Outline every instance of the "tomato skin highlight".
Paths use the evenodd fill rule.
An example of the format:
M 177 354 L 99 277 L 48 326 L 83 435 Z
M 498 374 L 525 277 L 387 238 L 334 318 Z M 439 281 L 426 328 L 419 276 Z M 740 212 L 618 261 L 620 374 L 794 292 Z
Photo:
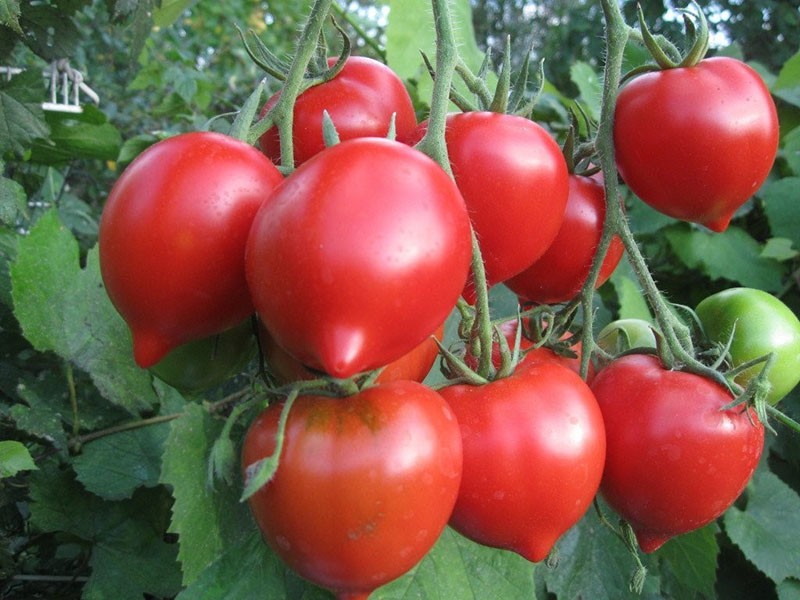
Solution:
M 754 70 L 740 61 L 726 57 L 706 58 L 693 67 L 668 69 L 637 76 L 622 87 L 615 110 L 614 137 L 617 166 L 624 181 L 639 198 L 660 212 L 677 219 L 699 223 L 716 232 L 724 231 L 736 210 L 753 195 L 765 180 L 772 167 L 778 147 L 779 131 L 776 107 L 765 84 Z
M 558 538 L 579 520 L 591 504 L 600 484 L 605 456 L 605 434 L 601 412 L 589 387 L 578 375 L 564 366 L 551 362 L 535 363 L 512 375 L 481 386 L 457 385 L 445 387 L 440 392 L 456 414 L 461 428 L 464 459 L 462 482 L 450 525 L 464 535 L 481 544 L 511 550 L 534 562 L 545 559 Z
M 522 272 L 506 281 L 506 286 L 517 294 L 522 300 L 542 304 L 555 304 L 571 300 L 578 295 L 588 276 L 602 233 L 605 214 L 605 195 L 602 183 L 594 178 L 577 175 L 569 175 L 569 192 L 563 222 L 555 238 L 542 256 Z M 612 274 L 622 257 L 624 249 L 621 239 L 614 235 L 603 262 L 595 287 L 602 285 Z
M 759 462 L 764 445 L 764 428 L 751 409 L 736 408 L 721 410 L 734 399 L 728 391 L 716 383 L 695 374 L 666 370 L 656 356 L 633 353 L 615 360 L 597 374 L 591 386 L 602 411 L 607 435 L 607 455 L 600 492 L 610 506 L 631 524 L 642 551 L 652 553 L 672 537 L 700 528 L 721 516 L 744 490 Z
M 401 357 L 434 333 L 452 311 L 462 291 L 471 264 L 471 240 L 469 218 L 460 192 L 445 171 L 423 153 L 397 142 L 374 138 L 361 138 L 340 143 L 320 153 L 292 173 L 257 214 L 249 237 L 245 261 L 249 288 L 258 314 L 275 341 L 301 363 L 340 378 L 383 366 Z
M 244 262 L 245 245 L 254 216 L 263 202 L 283 179 L 277 168 L 256 149 L 235 139 L 213 132 L 193 132 L 166 139 L 148 148 L 129 165 L 113 186 L 103 210 L 99 230 L 99 254 L 101 274 L 111 301 L 131 328 L 135 361 L 143 368 L 153 366 L 172 349 L 189 341 L 206 337 L 233 327 L 253 313 L 253 306 L 245 281 Z
M 325 148 L 322 129 L 323 113 L 327 109 L 341 141 L 362 137 L 387 137 L 393 114 L 395 119 L 396 139 L 406 144 L 414 134 L 417 122 L 412 100 L 402 81 L 388 66 L 372 58 L 350 56 L 337 76 L 329 81 L 310 88 L 298 96 L 293 111 L 293 145 L 295 166 L 302 164 Z M 277 128 L 273 126 L 262 135 L 259 144 L 263 152 L 276 164 L 281 164 L 280 139 Z M 279 97 L 278 92 L 268 100 L 261 112 L 262 116 L 276 103 Z M 332 66 L 338 59 L 330 58 L 327 63 Z
M 759 358 L 769 353 L 775 353 L 774 362 L 766 376 L 771 386 L 766 400 L 774 406 L 789 393 L 800 381 L 800 320 L 789 307 L 776 297 L 760 289 L 738 287 L 721 291 L 702 300 L 696 308 L 696 313 L 707 336 L 713 341 L 724 346 L 733 332 L 733 339 L 729 350 L 734 367 Z M 739 385 L 746 386 L 752 378 L 756 376 L 765 364 L 761 363 L 740 373 L 735 380 Z
M 365 595 L 409 570 L 428 552 L 446 526 L 458 491 L 462 467 L 461 439 L 458 424 L 451 410 L 436 392 L 416 382 L 394 382 L 373 387 L 347 398 L 306 396 L 297 398 L 288 418 L 285 441 L 276 476 L 247 500 L 265 539 L 280 557 L 300 575 L 337 593 L 340 598 Z M 251 425 L 244 442 L 242 462 L 243 469 L 274 452 L 276 431 L 281 405 L 269 406 Z

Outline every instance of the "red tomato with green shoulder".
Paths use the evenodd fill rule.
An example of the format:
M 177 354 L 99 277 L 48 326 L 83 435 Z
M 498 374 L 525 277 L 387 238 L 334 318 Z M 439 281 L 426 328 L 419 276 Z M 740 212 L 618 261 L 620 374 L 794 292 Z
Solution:
M 327 109 L 341 141 L 362 137 L 386 137 L 394 114 L 397 141 L 408 143 L 417 128 L 417 119 L 411 98 L 403 82 L 388 66 L 371 58 L 350 56 L 341 71 L 331 80 L 308 89 L 299 95 L 294 106 L 293 119 L 293 143 L 295 166 L 300 165 L 325 148 L 323 136 L 323 113 Z M 263 134 L 259 142 L 262 151 L 276 164 L 281 164 L 280 138 L 276 127 L 272 127 Z M 269 99 L 262 110 L 262 117 L 279 99 L 279 92 Z M 327 63 L 332 66 L 338 59 L 330 58 Z
M 265 540 L 297 574 L 332 591 L 341 599 L 365 599 L 374 589 L 406 573 L 430 550 L 447 524 L 457 495 L 462 471 L 461 433 L 454 415 L 439 394 L 417 382 L 399 381 L 371 387 L 347 399 L 305 395 L 297 398 L 288 417 L 284 444 L 275 477 L 247 500 Z M 276 404 L 265 410 L 251 425 L 243 443 L 242 464 L 246 472 L 249 466 L 275 452 L 277 425 L 282 406 Z
M 738 287 L 721 291 L 702 300 L 696 307 L 696 313 L 709 340 L 723 347 L 731 340 L 729 351 L 733 368 L 772 353 L 774 357 L 766 377 L 770 384 L 767 401 L 774 406 L 789 393 L 800 381 L 800 321 L 793 311 L 777 297 L 759 289 Z M 745 387 L 766 364 L 760 363 L 740 373 L 734 380 Z
M 607 450 L 601 492 L 608 504 L 632 526 L 641 549 L 647 553 L 653 552 L 671 538 L 700 528 L 721 516 L 743 491 L 757 466 L 763 450 L 764 429 L 752 409 L 741 407 L 724 409 L 734 397 L 720 384 L 695 374 L 666 369 L 654 355 L 632 354 L 616 359 L 598 373 L 591 386 L 602 412 L 607 440 Z
M 540 362 L 482 386 L 452 385 L 439 390 L 455 413 L 461 428 L 463 452 L 463 473 L 461 486 L 450 523 L 457 531 L 480 544 L 511 550 L 534 562 L 545 559 L 558 539 L 583 516 L 598 491 L 605 458 L 605 434 L 601 412 L 588 385 L 570 369 L 552 362 Z
M 602 182 L 594 178 L 574 174 L 569 176 L 569 192 L 563 222 L 555 238 L 543 255 L 521 273 L 505 281 L 505 285 L 519 296 L 522 300 L 539 304 L 555 304 L 571 300 L 578 295 L 589 274 L 602 233 L 606 209 L 604 188 Z M 622 257 L 624 250 L 621 238 L 614 236 L 603 261 L 595 287 L 602 285 L 612 274 Z
M 245 259 L 248 285 L 259 317 L 277 344 L 306 366 L 341 379 L 385 365 L 403 356 L 431 336 L 450 314 L 464 287 L 472 258 L 469 217 L 459 190 L 443 169 L 425 154 L 398 142 L 375 138 L 361 138 L 340 143 L 320 153 L 296 169 L 257 212 L 249 238 Z
M 618 96 L 614 121 L 614 143 L 618 170 L 626 184 L 641 200 L 664 214 L 681 220 L 699 223 L 716 232 L 724 231 L 737 209 L 753 196 L 769 174 L 777 154 L 779 129 L 776 107 L 768 89 L 757 72 L 743 62 L 726 56 L 703 59 L 695 66 L 666 69 L 637 76 L 623 86 Z
M 264 201 L 283 180 L 277 168 L 255 148 L 235 139 L 214 132 L 192 132 L 160 141 L 142 152 L 125 170 L 113 186 L 103 210 L 99 228 L 99 257 L 101 274 L 110 299 L 132 331 L 134 359 L 142 368 L 153 366 L 171 350 L 190 341 L 214 335 L 237 325 L 254 312 L 245 277 L 244 260 L 245 246 L 254 217 Z

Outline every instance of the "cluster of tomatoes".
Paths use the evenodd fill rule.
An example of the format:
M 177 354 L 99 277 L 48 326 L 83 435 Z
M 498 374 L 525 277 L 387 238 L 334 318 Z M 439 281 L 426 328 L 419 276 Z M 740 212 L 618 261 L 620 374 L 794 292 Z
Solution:
M 171 137 L 147 149 L 125 170 L 111 192 L 100 225 L 100 265 L 109 296 L 131 329 L 135 361 L 179 388 L 200 389 L 240 368 L 255 352 L 250 317 L 257 315 L 258 344 L 272 379 L 282 384 L 324 376 L 331 385 L 295 398 L 288 412 L 280 402 L 271 405 L 253 421 L 243 444 L 242 461 L 246 479 L 252 466 L 282 447 L 275 476 L 248 499 L 266 541 L 297 573 L 345 598 L 360 598 L 411 569 L 431 548 L 447 524 L 481 544 L 513 550 L 533 561 L 544 560 L 559 537 L 582 517 L 599 490 L 632 525 L 645 552 L 720 515 L 744 488 L 760 457 L 764 429 L 746 408 L 724 409 L 733 399 L 727 388 L 691 373 L 667 370 L 652 353 L 624 356 L 581 379 L 576 362 L 521 338 L 524 357 L 510 374 L 475 385 L 455 381 L 435 391 L 422 383 L 438 357 L 443 324 L 461 298 L 473 303 L 477 293 L 472 265 L 475 240 L 480 250 L 488 286 L 504 283 L 526 304 L 558 304 L 575 298 L 586 280 L 603 227 L 606 203 L 601 180 L 570 173 L 560 148 L 545 129 L 523 117 L 489 112 L 464 112 L 448 117 L 445 140 L 453 176 L 413 146 L 425 133 L 403 84 L 383 63 L 351 56 L 338 76 L 299 95 L 294 107 L 294 169 L 285 178 L 280 171 L 280 141 L 275 127 L 262 136 L 259 149 L 218 133 L 199 132 Z M 661 202 L 635 183 L 639 167 L 656 188 L 676 185 L 656 183 L 647 162 L 664 149 L 625 146 L 640 123 L 625 118 L 645 92 L 633 92 L 636 79 L 620 95 L 619 146 L 622 175 L 642 197 Z M 685 208 L 674 215 L 724 229 L 735 194 L 723 191 L 703 219 Z M 499 347 L 517 345 L 517 320 L 502 325 L 492 361 L 499 368 Z M 624 249 L 615 238 L 600 270 L 599 286 L 615 269 Z M 322 133 L 322 111 L 327 110 L 341 141 L 327 148 Z M 755 185 L 739 163 L 727 167 Z M 748 346 L 735 360 L 758 358 Z M 395 139 L 385 139 L 393 119 Z M 189 376 L 181 366 L 194 361 Z

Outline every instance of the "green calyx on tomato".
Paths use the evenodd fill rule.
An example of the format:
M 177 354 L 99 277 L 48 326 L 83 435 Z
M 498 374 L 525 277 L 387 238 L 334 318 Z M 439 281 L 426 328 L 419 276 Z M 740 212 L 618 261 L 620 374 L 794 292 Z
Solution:
M 765 399 L 774 406 L 800 382 L 800 321 L 793 311 L 779 299 L 764 291 L 758 289 L 738 287 L 725 290 L 707 297 L 696 306 L 696 313 L 709 341 L 721 347 L 727 346 L 732 369 L 772 354 L 768 369 L 764 374 L 771 387 Z M 738 373 L 734 380 L 744 387 L 766 367 L 763 361 Z

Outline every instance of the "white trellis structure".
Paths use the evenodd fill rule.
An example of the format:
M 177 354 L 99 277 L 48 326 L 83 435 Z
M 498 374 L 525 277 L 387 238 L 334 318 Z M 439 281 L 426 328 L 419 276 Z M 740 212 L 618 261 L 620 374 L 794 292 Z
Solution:
M 89 98 L 94 104 L 99 104 L 99 96 L 92 88 L 87 85 L 81 72 L 71 67 L 67 59 L 60 59 L 52 62 L 48 67 L 43 70 L 43 76 L 48 79 L 49 98 L 42 102 L 42 109 L 50 111 L 72 113 L 79 113 L 83 111 L 81 100 L 82 94 Z M 18 67 L 0 66 L 0 77 L 10 80 L 12 76 L 21 73 L 24 69 Z

